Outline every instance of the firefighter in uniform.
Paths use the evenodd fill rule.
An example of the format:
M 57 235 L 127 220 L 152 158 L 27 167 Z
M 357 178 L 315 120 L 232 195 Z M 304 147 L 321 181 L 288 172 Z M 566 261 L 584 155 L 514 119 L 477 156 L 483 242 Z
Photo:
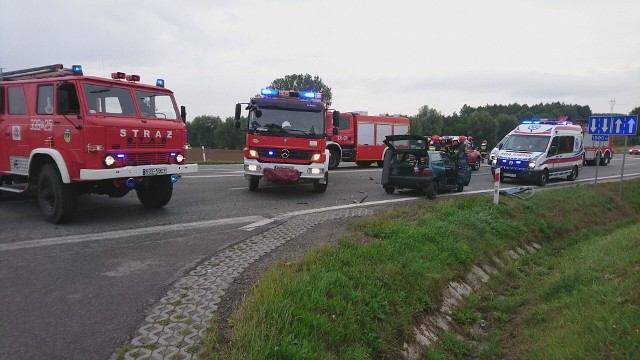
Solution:
M 488 148 L 488 143 L 486 139 L 482 141 L 480 148 L 480 153 L 483 160 L 483 161 L 486 160 Z

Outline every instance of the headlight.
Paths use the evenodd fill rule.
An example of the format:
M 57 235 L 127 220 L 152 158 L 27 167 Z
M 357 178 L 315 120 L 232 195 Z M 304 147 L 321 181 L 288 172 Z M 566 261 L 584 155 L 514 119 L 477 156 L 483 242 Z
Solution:
M 317 153 L 313 155 L 311 159 L 312 161 L 316 161 L 320 160 L 321 156 L 321 154 L 319 153 Z
M 182 154 L 178 154 L 175 159 L 178 164 L 182 163 L 185 159 L 185 158 Z
M 116 160 L 115 159 L 112 155 L 106 155 L 104 159 L 104 164 L 108 167 L 110 167 L 114 165 Z
M 536 167 L 536 162 L 534 161 L 530 161 L 528 166 L 531 170 L 532 169 Z

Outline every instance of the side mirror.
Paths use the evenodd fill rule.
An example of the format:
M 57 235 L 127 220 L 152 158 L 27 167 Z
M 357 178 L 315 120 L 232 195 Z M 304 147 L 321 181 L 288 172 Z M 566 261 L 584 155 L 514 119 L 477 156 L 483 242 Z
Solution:
M 340 112 L 338 111 L 334 111 L 333 114 L 332 120 L 332 124 L 334 127 L 335 128 L 339 126 L 340 114 Z
M 501 150 L 503 146 L 503 144 L 501 143 L 499 144 L 498 145 L 498 149 Z
M 255 116 L 258 118 L 260 118 L 262 115 L 262 111 L 256 106 L 254 109 Z
M 181 106 L 180 111 L 180 115 L 183 122 L 184 123 L 186 123 L 186 117 L 187 115 L 186 108 L 185 106 Z
M 241 114 L 241 104 L 237 103 L 235 107 L 235 120 L 238 121 L 240 120 Z

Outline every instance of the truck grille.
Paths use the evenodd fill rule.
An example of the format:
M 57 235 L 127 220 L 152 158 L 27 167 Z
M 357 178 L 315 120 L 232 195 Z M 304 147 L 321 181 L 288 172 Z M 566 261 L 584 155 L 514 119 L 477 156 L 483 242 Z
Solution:
M 279 149 L 258 149 L 258 154 L 262 161 L 266 158 L 277 159 L 304 160 L 311 160 L 311 157 L 318 151 L 308 150 L 301 150 Z M 283 150 L 288 150 L 288 157 L 283 157 Z M 269 151 L 273 151 L 273 155 L 269 155 Z
M 160 153 L 125 153 L 124 166 L 146 165 L 157 164 L 169 164 L 169 157 L 167 153 L 164 152 Z

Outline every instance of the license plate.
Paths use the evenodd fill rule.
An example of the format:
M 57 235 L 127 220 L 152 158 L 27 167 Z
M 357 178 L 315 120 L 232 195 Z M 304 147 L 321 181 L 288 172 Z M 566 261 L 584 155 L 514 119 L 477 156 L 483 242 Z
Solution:
M 510 177 L 515 178 L 516 176 L 516 174 L 514 173 L 504 173 L 503 176 L 506 177 Z
M 288 169 L 292 169 L 295 167 L 291 166 L 281 165 L 278 165 L 274 166 L 274 168 Z
M 147 176 L 166 175 L 167 173 L 167 168 L 146 168 L 148 169 L 143 169 L 143 176 Z

